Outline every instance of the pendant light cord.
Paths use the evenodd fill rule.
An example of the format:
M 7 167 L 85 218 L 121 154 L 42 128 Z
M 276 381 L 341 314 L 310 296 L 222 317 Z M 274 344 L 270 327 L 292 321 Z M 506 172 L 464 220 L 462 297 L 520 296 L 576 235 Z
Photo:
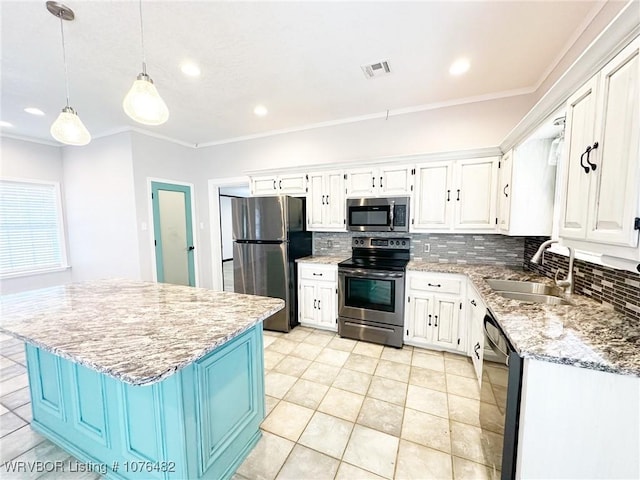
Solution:
M 66 53 L 64 35 L 63 23 L 62 12 L 59 17 L 60 18 L 60 22 L 62 42 L 63 61 L 65 70 L 65 75 L 66 97 L 66 106 L 69 107 L 69 87 L 68 70 L 66 58 Z
M 146 60 L 145 56 L 144 39 L 143 25 L 142 10 L 142 0 L 139 0 L 139 6 L 140 24 L 141 38 L 142 58 L 142 62 L 143 74 L 147 75 L 146 74 Z

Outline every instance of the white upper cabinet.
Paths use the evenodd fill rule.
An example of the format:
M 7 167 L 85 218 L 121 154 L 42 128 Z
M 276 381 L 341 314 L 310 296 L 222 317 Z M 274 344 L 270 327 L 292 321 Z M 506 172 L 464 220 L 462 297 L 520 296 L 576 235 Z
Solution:
M 410 195 L 412 188 L 412 166 L 404 165 L 388 165 L 380 167 L 346 170 L 346 197 L 396 196 Z
M 551 138 L 532 138 L 504 154 L 498 165 L 497 212 L 499 233 L 510 235 L 527 236 L 525 235 L 548 236 L 552 233 L 555 190 L 556 164 L 549 164 L 549 157 L 552 150 L 552 144 L 560 142 Z
M 415 173 L 416 182 L 413 206 L 411 231 L 417 232 L 442 231 L 471 231 L 496 232 L 496 209 L 497 157 L 483 158 L 444 162 L 433 162 L 416 165 Z
M 640 160 L 639 156 L 640 130 L 639 96 L 640 66 L 639 53 L 640 39 L 636 39 L 603 68 L 598 74 L 572 96 L 567 103 L 567 145 L 564 158 L 560 225 L 559 234 L 566 239 L 589 242 L 595 252 L 635 259 L 640 258 L 638 247 L 639 230 L 635 229 L 640 213 Z M 596 243 L 620 248 L 612 250 L 606 247 L 593 247 Z
M 454 221 L 453 227 L 457 230 L 495 230 L 496 214 L 496 200 L 495 193 L 497 181 L 497 161 L 496 157 L 456 161 L 455 193 L 456 201 Z
M 595 77 L 572 95 L 567 102 L 565 153 L 563 157 L 565 179 L 563 189 L 563 206 L 559 230 L 560 236 L 570 238 L 585 238 L 590 178 L 587 173 L 591 171 L 585 162 L 586 152 L 587 147 L 591 147 L 594 136 L 594 115 L 597 78 Z
M 284 195 L 301 196 L 306 195 L 307 182 L 305 173 L 297 173 L 295 174 L 272 175 L 251 177 L 250 182 L 250 191 L 252 196 Z
M 308 175 L 308 193 L 306 206 L 307 216 L 307 229 L 313 231 L 346 231 L 345 213 L 346 209 L 344 195 L 344 175 L 342 171 L 332 171 L 328 172 L 317 172 Z

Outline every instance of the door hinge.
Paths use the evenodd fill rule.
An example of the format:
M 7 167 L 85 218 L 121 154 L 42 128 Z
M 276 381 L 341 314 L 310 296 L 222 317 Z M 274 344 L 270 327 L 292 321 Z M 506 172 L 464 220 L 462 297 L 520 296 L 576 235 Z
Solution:
M 498 224 L 498 219 L 496 216 L 495 223 L 497 226 Z
M 343 222 L 343 224 L 347 225 L 346 224 L 346 219 L 344 219 Z
M 634 230 L 640 230 L 640 217 L 636 217 L 634 220 Z
M 414 223 L 414 219 L 412 219 L 411 222 L 412 226 Z
M 409 331 L 407 328 L 406 333 L 407 337 L 409 335 Z
M 460 338 L 458 338 L 457 343 L 459 346 L 460 344 Z
M 308 182 L 309 178 L 308 175 L 309 174 L 305 175 L 305 178 Z
M 152 192 L 151 197 L 153 199 L 154 199 L 154 195 Z
M 347 180 L 347 175 L 346 172 L 343 176 L 344 180 Z
M 413 185 L 411 185 L 410 190 L 411 191 L 413 191 Z
M 308 192 L 308 187 L 305 187 L 305 192 Z
M 462 303 L 459 304 L 459 309 L 462 310 Z
M 157 246 L 157 242 L 154 238 L 154 246 Z
M 407 297 L 407 302 L 410 303 L 410 297 L 411 296 Z
M 502 168 L 501 167 L 501 161 L 499 161 L 498 164 L 498 169 Z
M 336 287 L 336 295 L 338 293 L 338 289 Z

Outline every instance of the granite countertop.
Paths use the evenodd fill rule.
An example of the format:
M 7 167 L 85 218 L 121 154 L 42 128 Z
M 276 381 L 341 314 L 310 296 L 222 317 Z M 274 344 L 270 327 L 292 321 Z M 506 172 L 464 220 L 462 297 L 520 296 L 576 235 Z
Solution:
M 297 263 L 327 264 L 337 265 L 339 263 L 349 258 L 349 256 L 343 255 L 344 256 L 334 255 L 327 255 L 325 256 L 309 256 L 297 259 L 296 260 Z
M 205 355 L 283 308 L 285 302 L 280 299 L 214 291 L 200 288 L 117 279 L 111 279 L 58 286 L 0 297 L 0 331 L 32 344 L 45 350 L 130 384 L 145 385 L 160 381 Z
M 409 263 L 407 270 L 462 274 L 469 277 L 513 345 L 522 357 L 627 375 L 640 376 L 640 323 L 617 312 L 585 296 L 573 295 L 569 299 L 575 306 L 557 306 L 541 304 L 529 304 L 504 298 L 491 289 L 484 279 L 491 278 L 539 282 L 553 285 L 553 280 L 522 269 L 494 266 L 426 263 L 413 261 Z

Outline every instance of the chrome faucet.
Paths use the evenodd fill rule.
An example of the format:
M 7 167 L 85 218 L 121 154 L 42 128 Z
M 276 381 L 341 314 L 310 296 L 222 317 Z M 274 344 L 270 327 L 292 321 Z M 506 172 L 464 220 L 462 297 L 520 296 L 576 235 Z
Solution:
M 575 253 L 574 249 L 570 247 L 565 247 L 569 249 L 570 256 L 569 257 L 569 264 L 567 277 L 564 279 L 558 279 L 560 269 L 557 269 L 554 280 L 556 285 L 564 289 L 569 294 L 573 293 L 573 269 L 575 257 Z M 549 240 L 542 243 L 530 261 L 535 264 L 544 264 L 544 252 L 546 248 L 555 243 L 558 243 L 558 240 Z

